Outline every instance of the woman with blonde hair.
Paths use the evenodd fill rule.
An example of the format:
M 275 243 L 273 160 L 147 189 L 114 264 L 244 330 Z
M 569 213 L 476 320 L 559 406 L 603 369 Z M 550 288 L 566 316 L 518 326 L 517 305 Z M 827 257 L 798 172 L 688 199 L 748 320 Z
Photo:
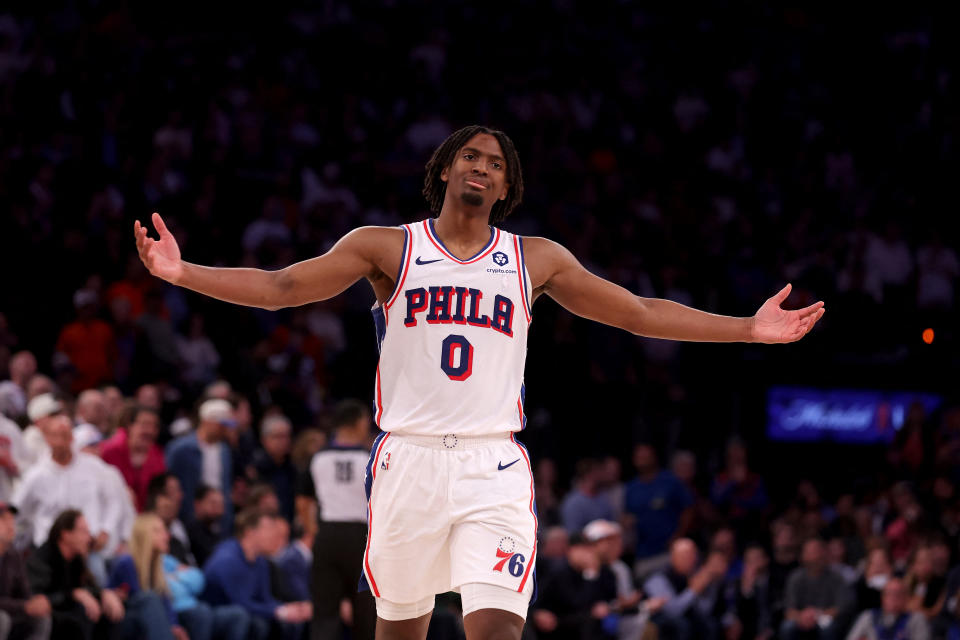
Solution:
M 198 568 L 182 564 L 168 552 L 170 536 L 161 518 L 153 513 L 143 513 L 135 519 L 130 544 L 130 554 L 117 558 L 110 579 L 128 587 L 129 593 L 148 592 L 160 596 L 167 610 L 167 627 L 176 640 L 245 640 L 250 626 L 249 614 L 241 607 L 233 605 L 213 607 L 197 599 L 205 585 L 203 574 Z

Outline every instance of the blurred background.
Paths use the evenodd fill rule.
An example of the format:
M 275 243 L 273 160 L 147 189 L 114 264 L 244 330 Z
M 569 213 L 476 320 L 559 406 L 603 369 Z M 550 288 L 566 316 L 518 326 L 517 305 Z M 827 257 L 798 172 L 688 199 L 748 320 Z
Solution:
M 168 425 L 191 415 L 208 385 L 222 379 L 250 405 L 252 430 L 266 413 L 284 413 L 295 431 L 327 428 L 330 408 L 346 397 L 370 403 L 377 351 L 369 309 L 375 298 L 364 281 L 332 301 L 274 312 L 230 306 L 165 284 L 147 274 L 136 256 L 131 225 L 160 211 L 190 263 L 275 269 L 322 253 L 354 226 L 403 224 L 430 216 L 420 192 L 426 159 L 451 131 L 467 124 L 486 123 L 511 135 L 524 165 L 525 201 L 503 226 L 514 233 L 546 236 L 565 245 L 591 270 L 643 296 L 663 297 L 718 313 L 747 316 L 788 281 L 795 286 L 787 308 L 825 300 L 827 315 L 804 341 L 786 346 L 683 344 L 639 338 L 573 317 L 544 296 L 535 303 L 526 374 L 529 425 L 521 435 L 536 465 L 542 528 L 563 524 L 563 498 L 585 481 L 619 493 L 636 476 L 634 445 L 650 443 L 660 467 L 678 474 L 698 518 L 683 531 L 705 547 L 718 527 L 733 526 L 740 548 L 749 540 L 771 545 L 772 524 L 790 525 L 798 536 L 844 530 L 844 562 L 856 568 L 870 537 L 890 538 L 888 526 L 912 510 L 901 570 L 924 541 L 944 541 L 955 560 L 960 529 L 960 406 L 957 391 L 957 175 L 960 159 L 960 113 L 956 42 L 939 16 L 914 10 L 792 9 L 719 2 L 700 10 L 639 8 L 635 3 L 517 2 L 504 4 L 328 1 L 260 6 L 95 2 L 9 3 L 0 12 L 0 366 L 2 411 L 26 427 L 26 400 L 53 387 L 67 401 L 86 389 L 113 386 L 128 398 L 151 384 L 164 425 L 160 443 L 172 438 Z M 742 501 L 723 493 L 724 483 L 747 474 L 755 484 Z M 866 528 L 848 532 L 837 523 L 858 515 Z M 611 501 L 629 534 L 630 509 Z

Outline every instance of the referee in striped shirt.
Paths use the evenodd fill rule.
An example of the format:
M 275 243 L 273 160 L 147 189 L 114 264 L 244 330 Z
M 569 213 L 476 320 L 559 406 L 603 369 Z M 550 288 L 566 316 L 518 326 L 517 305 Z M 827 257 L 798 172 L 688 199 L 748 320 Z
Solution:
M 356 640 L 373 640 L 376 621 L 375 601 L 369 591 L 357 592 L 367 534 L 367 506 L 364 475 L 370 452 L 371 440 L 371 413 L 366 406 L 356 400 L 345 400 L 336 406 L 333 416 L 334 435 L 329 445 L 314 455 L 300 488 L 299 495 L 317 500 L 318 521 L 313 547 L 312 587 L 314 616 L 310 640 L 339 640 L 342 636 L 339 612 L 340 602 L 347 597 L 352 602 L 353 636 Z

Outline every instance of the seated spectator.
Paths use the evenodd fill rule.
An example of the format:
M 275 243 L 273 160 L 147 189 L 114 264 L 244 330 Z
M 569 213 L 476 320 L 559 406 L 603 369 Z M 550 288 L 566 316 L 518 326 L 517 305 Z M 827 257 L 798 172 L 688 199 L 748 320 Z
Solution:
M 646 602 L 643 615 L 638 607 L 643 596 L 636 587 L 629 567 L 621 558 L 623 551 L 623 539 L 621 526 L 614 522 L 602 520 L 591 521 L 584 529 L 583 535 L 586 540 L 593 544 L 603 566 L 608 567 L 615 577 L 616 585 L 616 599 L 611 602 L 611 609 L 620 615 L 617 634 L 620 639 L 637 638 L 643 634 L 648 618 L 647 612 L 652 608 L 656 609 L 663 603 L 663 599 L 651 599 Z
M 146 512 L 156 514 L 165 525 L 170 535 L 170 553 L 182 563 L 197 567 L 196 560 L 192 553 L 189 537 L 186 529 L 177 516 L 183 496 L 178 479 L 167 471 L 151 479 L 148 489 L 148 496 Z
M 64 413 L 63 404 L 51 393 L 41 393 L 31 398 L 27 404 L 26 412 L 30 423 L 23 432 L 23 443 L 25 451 L 25 469 L 20 471 L 23 476 L 28 469 L 47 457 L 50 452 L 45 436 L 46 425 L 59 419 Z
M 769 571 L 770 576 L 769 589 L 769 601 L 771 617 L 771 623 L 774 629 L 778 629 L 785 614 L 785 602 L 786 584 L 789 577 L 799 565 L 799 547 L 795 527 L 788 522 L 780 521 L 772 524 L 772 554 Z
M 636 546 L 635 553 L 638 561 L 657 557 L 665 553 L 670 540 L 678 536 L 685 535 L 689 520 L 692 516 L 692 498 L 680 481 L 671 472 L 659 470 L 655 449 L 650 444 L 638 444 L 634 450 L 634 464 L 639 474 L 625 488 L 625 509 L 636 521 Z
M 78 395 L 74 411 L 77 424 L 77 427 L 89 426 L 95 428 L 105 438 L 108 434 L 109 428 L 107 400 L 104 392 L 96 389 L 87 389 Z
M 223 537 L 220 526 L 224 510 L 224 499 L 221 492 L 207 485 L 201 485 L 197 490 L 194 500 L 194 510 L 195 520 L 187 528 L 191 550 L 198 566 L 202 566 L 218 544 L 222 541 Z
M 736 637 L 745 639 L 770 638 L 773 634 L 769 596 L 769 561 L 764 547 L 757 545 L 749 545 L 745 550 L 743 562 L 743 571 L 735 582 L 735 592 L 732 613 L 734 619 L 729 626 L 727 637 Z
M 563 500 L 560 508 L 563 524 L 570 533 L 580 532 L 590 521 L 598 519 L 611 520 L 615 518 L 613 506 L 608 500 L 608 496 L 600 493 L 600 483 L 603 477 L 603 470 L 598 460 L 590 458 L 578 461 L 573 487 Z
M 47 596 L 52 608 L 52 638 L 96 640 L 112 638 L 116 632 L 116 626 L 124 617 L 124 606 L 118 595 L 113 590 L 100 588 L 87 567 L 86 555 L 92 541 L 90 531 L 81 510 L 69 509 L 57 516 L 50 529 L 49 536 L 40 547 L 27 560 L 27 571 L 32 592 Z
M 225 400 L 214 398 L 204 402 L 199 408 L 199 423 L 195 431 L 175 439 L 166 446 L 166 464 L 170 472 L 177 477 L 181 488 L 188 496 L 193 496 L 200 484 L 206 484 L 219 490 L 226 498 L 232 487 L 233 467 L 231 450 L 225 442 L 225 429 L 236 427 L 233 407 Z M 233 506 L 231 500 L 226 500 L 221 526 L 226 535 L 232 530 Z M 193 500 L 186 500 L 180 506 L 179 518 L 185 522 L 193 522 Z
M 0 639 L 13 638 L 21 638 L 25 640 L 48 640 L 51 630 L 51 605 L 49 599 L 43 594 L 33 595 L 27 578 L 27 574 L 22 555 L 12 547 L 16 530 L 15 520 L 16 508 L 7 502 L 0 501 Z
M 826 545 L 828 558 L 828 564 L 831 569 L 843 578 L 845 583 L 852 586 L 857 580 L 859 576 L 858 571 L 847 562 L 847 549 L 844 539 L 840 537 L 833 537 L 828 540 Z
M 609 603 L 616 600 L 616 578 L 609 568 L 603 565 L 597 552 L 583 537 L 578 534 L 571 538 L 565 563 L 542 586 L 530 617 L 539 639 L 546 640 L 550 639 L 611 638 L 616 637 L 616 619 L 611 614 Z
M 309 589 L 307 599 L 299 596 L 303 594 L 293 583 L 290 578 L 296 578 L 287 574 L 277 561 L 289 543 L 290 533 L 289 523 L 280 516 L 274 515 L 272 522 L 273 526 L 269 546 L 265 553 L 269 560 L 271 579 L 271 592 L 278 601 L 285 603 L 309 600 Z M 305 581 L 309 583 L 309 576 Z
M 843 578 L 828 568 L 824 541 L 814 537 L 805 542 L 802 549 L 801 566 L 794 571 L 787 580 L 785 599 L 786 615 L 780 631 L 783 640 L 793 640 L 797 638 L 835 638 L 839 632 L 837 617 L 851 602 L 851 594 Z
M 862 612 L 846 637 L 849 640 L 927 640 L 931 637 L 928 623 L 922 614 L 908 612 L 908 592 L 903 581 L 897 578 L 890 578 L 883 587 L 882 606 Z
M 297 530 L 294 540 L 288 545 L 276 556 L 275 564 L 285 576 L 289 590 L 295 601 L 311 601 L 311 570 L 313 562 L 313 539 L 314 535 L 311 531 Z
M 209 640 L 214 637 L 230 640 L 245 640 L 249 627 L 249 616 L 240 607 L 229 607 L 215 615 L 214 609 L 204 603 L 199 603 L 182 583 L 190 581 L 186 576 L 176 575 L 180 564 L 168 554 L 170 537 L 162 521 L 155 514 L 142 514 L 136 519 L 130 546 L 130 554 L 117 558 L 111 570 L 111 586 L 127 594 L 128 618 L 135 603 L 146 595 L 161 602 L 166 620 L 158 619 L 152 606 L 150 625 L 167 630 L 178 640 Z M 168 580 L 166 558 L 171 558 L 174 564 L 172 579 Z M 195 575 L 202 581 L 202 573 L 194 568 Z M 144 632 L 143 636 L 148 637 L 150 632 Z
M 542 532 L 536 560 L 536 569 L 540 580 L 547 580 L 556 571 L 566 566 L 567 562 L 567 555 L 569 547 L 570 535 L 562 525 L 557 525 L 548 528 Z
M 663 598 L 663 606 L 651 617 L 658 630 L 658 637 L 674 640 L 691 640 L 695 638 L 716 638 L 719 631 L 718 621 L 711 616 L 720 595 L 722 580 L 728 568 L 726 559 L 720 553 L 711 553 L 701 568 L 697 569 L 698 553 L 693 540 L 682 538 L 675 541 L 670 547 L 670 565 L 665 571 L 654 574 L 644 584 L 643 590 L 650 598 Z
M 881 608 L 881 595 L 886 584 L 893 576 L 893 571 L 888 553 L 883 547 L 872 549 L 868 555 L 864 572 L 854 585 L 855 595 L 855 611 L 862 611 Z
M 294 518 L 294 501 L 297 478 L 297 472 L 291 460 L 292 436 L 292 428 L 290 422 L 284 415 L 272 414 L 264 418 L 260 428 L 261 448 L 255 451 L 252 458 L 252 465 L 258 481 L 266 483 L 273 488 L 278 498 L 281 513 L 288 521 Z
M 244 608 L 251 616 L 251 635 L 256 640 L 266 640 L 272 626 L 288 639 L 297 638 L 302 632 L 303 624 L 312 617 L 312 608 L 309 602 L 280 603 L 270 591 L 270 569 L 266 555 L 274 544 L 275 536 L 273 517 L 260 511 L 246 510 L 237 517 L 236 536 L 220 544 L 203 567 L 207 585 L 202 598 L 213 606 L 236 604 Z
M 928 546 L 921 546 L 916 549 L 914 556 L 904 580 L 908 595 L 907 609 L 912 612 L 920 613 L 928 620 L 932 620 L 938 616 L 945 602 L 945 593 L 946 579 L 935 574 L 932 549 Z
M 101 448 L 103 460 L 119 469 L 136 498 L 136 510 L 141 513 L 146 507 L 148 482 L 166 469 L 162 450 L 157 444 L 160 426 L 159 415 L 151 409 L 131 404 L 124 407 L 120 417 L 119 429 L 113 436 L 104 442 Z

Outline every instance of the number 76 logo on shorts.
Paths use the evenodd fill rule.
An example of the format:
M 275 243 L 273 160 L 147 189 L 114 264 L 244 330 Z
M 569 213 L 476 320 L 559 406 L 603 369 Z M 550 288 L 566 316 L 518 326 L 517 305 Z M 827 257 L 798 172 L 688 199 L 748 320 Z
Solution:
M 496 553 L 496 557 L 500 560 L 494 565 L 493 570 L 502 573 L 505 565 L 507 565 L 508 572 L 514 577 L 520 577 L 524 571 L 525 556 L 521 553 L 515 552 L 516 548 L 516 541 L 509 537 L 505 537 L 500 540 Z

